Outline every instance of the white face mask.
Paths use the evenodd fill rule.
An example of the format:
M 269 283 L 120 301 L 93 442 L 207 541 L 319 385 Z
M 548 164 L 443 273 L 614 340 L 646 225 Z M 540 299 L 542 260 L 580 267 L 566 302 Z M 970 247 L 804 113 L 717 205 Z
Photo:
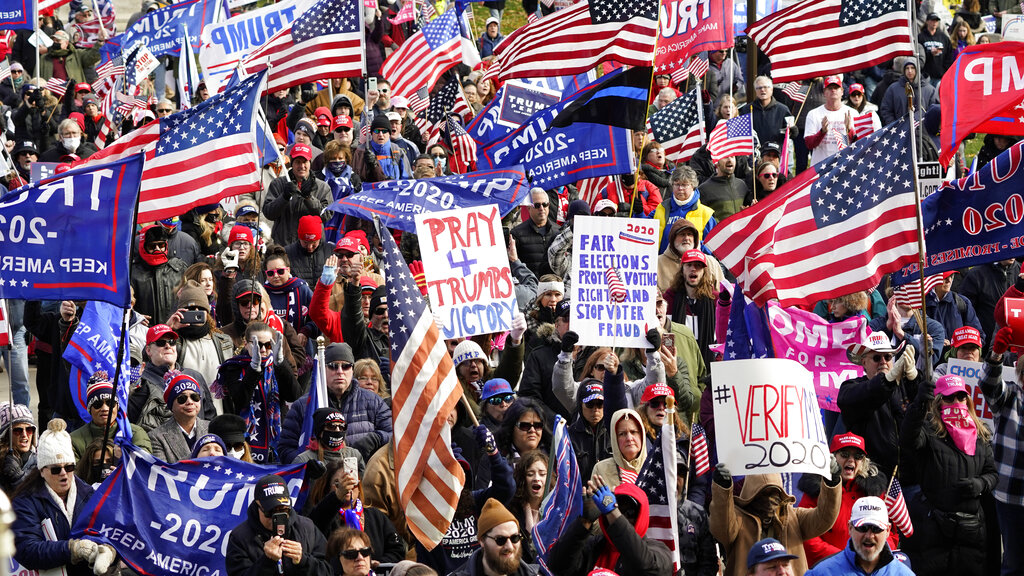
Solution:
M 62 142 L 65 148 L 69 151 L 74 152 L 79 146 L 81 142 L 81 138 L 76 137 L 74 138 L 63 138 Z
M 244 454 L 244 450 L 228 450 L 227 455 L 232 458 L 237 459 L 241 459 Z

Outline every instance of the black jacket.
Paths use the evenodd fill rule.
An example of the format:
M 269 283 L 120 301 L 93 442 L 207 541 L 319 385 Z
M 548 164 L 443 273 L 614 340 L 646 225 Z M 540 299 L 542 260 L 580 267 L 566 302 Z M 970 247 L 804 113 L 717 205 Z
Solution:
M 132 263 L 130 281 L 135 297 L 135 310 L 142 314 L 150 317 L 150 325 L 165 323 L 170 316 L 177 310 L 177 298 L 174 289 L 180 281 L 184 272 L 188 266 L 184 261 L 172 257 L 166 262 L 157 266 L 152 266 L 143 261 L 140 257 L 136 257 Z
M 670 576 L 673 572 L 673 562 L 671 552 L 664 543 L 637 534 L 634 528 L 624 516 L 620 516 L 607 527 L 608 537 L 621 555 L 613 571 L 620 576 Z M 583 525 L 582 519 L 576 519 L 549 551 L 548 565 L 552 573 L 562 576 L 585 576 L 595 567 L 595 563 L 608 544 L 603 534 L 592 535 Z
M 772 98 L 766 107 L 758 99 L 751 104 L 747 104 L 740 108 L 739 113 L 745 114 L 753 111 L 753 126 L 761 145 L 771 142 L 784 146 L 785 129 L 786 125 L 785 118 L 792 114 L 787 106 Z
M 71 153 L 66 150 L 62 143 L 58 142 L 42 153 L 39 157 L 39 162 L 59 162 L 62 157 Z M 98 151 L 91 141 L 86 139 L 83 134 L 80 144 L 73 154 L 84 160 Z
M 380 364 L 384 378 L 390 388 L 390 370 L 386 363 L 390 360 L 388 334 L 371 328 L 362 310 L 360 286 L 349 281 L 344 287 L 345 299 L 341 315 L 343 340 L 351 346 L 355 360 L 368 358 Z
M 270 560 L 263 551 L 264 544 L 271 538 L 271 533 L 260 524 L 256 501 L 249 505 L 246 520 L 233 529 L 229 538 L 226 559 L 227 575 L 232 576 L 275 576 L 282 574 L 289 576 L 332 576 L 332 571 L 326 557 L 326 540 L 310 519 L 296 514 L 293 509 L 289 511 L 289 523 L 284 538 L 299 542 L 303 552 L 302 561 L 297 565 L 288 558 L 283 558 L 279 564 Z
M 511 230 L 511 235 L 515 239 L 517 251 L 521 261 L 539 278 L 543 275 L 552 273 L 547 254 L 548 249 L 554 239 L 560 231 L 560 227 L 553 220 L 549 220 L 545 227 L 539 228 L 531 221 L 523 222 Z
M 553 330 L 551 335 L 541 344 L 530 351 L 525 360 L 522 379 L 519 386 L 519 396 L 537 398 L 550 409 L 568 419 L 569 413 L 555 395 L 552 388 L 553 372 L 556 361 L 561 350 L 560 340 Z
M 959 289 L 960 294 L 970 300 L 974 307 L 985 333 L 991 339 L 996 331 L 995 324 L 995 307 L 1005 291 L 1014 284 L 1021 269 L 1020 263 L 1016 262 L 1005 268 L 997 262 L 974 266 L 965 275 Z
M 315 287 L 321 275 L 325 261 L 333 254 L 334 245 L 322 239 L 319 245 L 312 253 L 307 252 L 301 245 L 298 239 L 285 247 L 285 251 L 288 257 L 292 274 L 304 280 L 310 286 Z

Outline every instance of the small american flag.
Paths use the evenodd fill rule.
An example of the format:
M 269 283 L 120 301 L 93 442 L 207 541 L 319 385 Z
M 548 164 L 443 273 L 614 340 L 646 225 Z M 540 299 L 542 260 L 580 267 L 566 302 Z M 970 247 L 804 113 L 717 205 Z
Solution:
M 428 108 L 429 104 L 429 99 L 427 91 L 424 87 L 411 93 L 408 97 L 409 108 L 417 114 L 420 114 Z
M 652 115 L 649 120 L 650 130 L 655 140 L 659 142 L 665 150 L 666 158 L 675 163 L 688 161 L 703 144 L 705 139 L 705 126 L 702 116 L 702 111 L 698 103 L 698 88 L 683 95 Z
M 577 184 L 578 193 L 580 198 L 585 200 L 592 208 L 598 199 L 608 198 L 610 195 L 614 200 L 623 197 L 623 193 L 618 176 L 598 176 L 581 180 Z M 609 194 L 608 188 L 612 188 Z
M 436 10 L 430 1 L 431 0 L 425 0 L 421 12 L 422 17 L 425 21 L 429 21 L 436 17 L 437 13 Z
M 677 458 L 675 437 L 674 418 L 670 415 L 665 420 L 639 475 L 637 486 L 646 493 L 649 503 L 649 526 L 646 536 L 663 543 L 669 548 L 672 554 L 675 571 L 679 568 L 680 562 L 678 541 L 676 489 L 677 481 Z
M 475 165 L 477 153 L 476 143 L 459 122 L 454 117 L 449 116 L 447 122 L 447 131 L 450 139 L 452 152 L 452 165 L 453 171 L 463 174 L 470 172 Z
M 388 57 L 381 69 L 381 74 L 392 82 L 392 91 L 401 94 L 412 93 L 422 87 L 431 90 L 444 72 L 461 62 L 463 57 L 461 37 L 455 11 L 449 10 L 414 34 L 395 52 Z
M 365 143 L 369 135 L 370 131 L 370 124 L 366 122 L 360 129 L 360 142 L 361 144 Z
M 100 11 L 100 14 L 95 14 L 91 20 L 78 24 L 84 36 L 83 42 L 89 44 L 94 44 L 101 36 L 100 31 L 105 29 L 107 37 L 113 36 L 115 31 L 115 26 L 116 16 L 114 4 L 111 0 L 97 0 L 97 5 Z
M 9 79 L 11 76 L 11 70 L 9 61 L 5 58 L 4 60 L 0 61 L 0 82 Z
M 694 423 L 691 432 L 691 448 L 693 465 L 697 477 L 702 476 L 710 470 L 710 463 L 707 439 L 706 433 L 702 425 L 698 423 Z
M 527 16 L 527 24 L 532 24 L 538 21 L 540 19 L 534 11 Z
M 855 136 L 859 139 L 867 136 L 874 132 L 873 121 L 873 115 L 871 111 L 869 111 L 864 114 L 855 116 L 853 120 Z
M 909 537 L 913 535 L 914 531 L 913 525 L 907 509 L 904 497 L 899 480 L 894 478 L 886 495 L 884 501 L 889 511 L 889 516 L 896 528 L 906 536 Z
M 613 267 L 606 268 L 606 282 L 609 292 L 609 300 L 613 303 L 620 303 L 624 301 L 626 296 L 626 290 L 618 271 Z
M 712 158 L 712 162 L 716 163 L 721 159 L 736 156 L 754 154 L 753 143 L 752 112 L 719 123 L 712 131 L 709 137 L 707 148 Z
M 440 129 L 444 126 L 450 112 L 454 112 L 457 102 L 461 96 L 461 90 L 458 80 L 453 78 L 431 97 L 425 115 L 428 125 L 428 142 L 432 143 L 437 140 Z
M 783 92 L 795 102 L 802 103 L 806 100 L 809 89 L 809 87 L 805 86 L 798 82 L 788 82 L 783 87 Z
M 49 78 L 46 83 L 45 88 L 58 97 L 61 98 L 65 95 L 68 85 L 67 81 L 56 78 Z
M 119 59 L 112 59 L 96 67 L 96 72 L 98 76 L 98 82 L 107 79 L 107 78 L 120 76 L 125 74 L 125 67 Z M 98 92 L 94 84 L 94 92 Z
M 914 309 L 923 309 L 923 305 L 921 297 L 921 281 L 918 277 L 918 279 L 895 288 L 893 294 L 896 303 Z M 943 282 L 943 274 L 937 274 L 925 277 L 925 294 L 931 292 L 935 287 Z

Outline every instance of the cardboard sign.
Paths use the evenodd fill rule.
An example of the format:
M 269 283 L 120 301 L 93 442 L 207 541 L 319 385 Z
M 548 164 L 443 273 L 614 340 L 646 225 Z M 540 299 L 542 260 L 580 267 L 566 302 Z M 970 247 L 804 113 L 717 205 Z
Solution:
M 1003 41 L 1024 41 L 1024 15 L 1004 15 L 1002 18 L 1002 37 Z
M 973 402 L 977 416 L 994 431 L 993 416 L 980 387 L 979 383 L 984 371 L 985 363 L 962 360 L 955 358 L 949 358 L 947 374 L 960 376 L 964 381 Z M 1004 367 L 1003 372 L 1004 377 L 1008 374 L 1010 378 L 1003 378 L 1012 382 L 1014 372 L 1012 368 Z
M 807 472 L 827 475 L 830 461 L 826 435 L 819 410 L 811 372 L 793 360 L 775 358 L 771 359 L 739 360 L 712 363 L 712 399 L 715 417 L 717 452 L 719 458 L 736 475 L 797 472 Z
M 501 215 L 497 204 L 416 215 L 416 230 L 419 240 L 431 309 L 440 316 L 444 338 L 466 337 L 510 330 L 512 318 L 517 308 L 514 286 L 501 225 Z
M 645 336 L 648 329 L 658 324 L 655 312 L 655 292 L 657 288 L 657 250 L 659 237 L 657 224 L 653 220 L 597 217 L 588 216 L 575 218 L 573 242 L 572 294 L 566 297 L 572 302 L 571 329 L 580 335 L 580 345 L 650 348 Z M 617 270 L 626 290 L 623 302 L 613 303 L 609 295 L 606 273 L 610 267 Z

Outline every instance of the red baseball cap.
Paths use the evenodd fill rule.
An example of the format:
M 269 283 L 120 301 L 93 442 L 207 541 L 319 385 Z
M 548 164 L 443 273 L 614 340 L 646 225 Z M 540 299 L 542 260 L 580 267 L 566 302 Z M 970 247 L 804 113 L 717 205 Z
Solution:
M 694 262 L 699 262 L 707 266 L 707 261 L 705 255 L 700 250 L 692 249 L 686 251 L 681 258 L 681 263 Z
M 853 447 L 865 452 L 865 440 L 860 435 L 848 432 L 833 436 L 829 448 L 830 452 L 835 452 L 843 448 Z
M 75 88 L 75 92 L 92 92 L 92 86 L 88 83 L 78 83 Z
M 339 115 L 333 119 L 332 125 L 331 127 L 332 131 L 342 127 L 352 129 L 353 127 L 353 123 L 351 117 L 344 115 Z
M 299 143 L 293 145 L 291 152 L 291 156 L 293 160 L 296 158 L 303 158 L 308 161 L 312 161 L 312 151 L 309 145 Z
M 674 393 L 670 387 L 662 383 L 657 383 L 648 386 L 644 391 L 641 399 L 644 403 L 649 402 L 653 399 L 661 396 L 665 396 L 674 398 Z
M 979 347 L 983 346 L 980 332 L 976 328 L 969 326 L 963 326 L 953 331 L 950 345 L 954 348 L 957 348 L 966 344 L 973 344 Z
M 368 248 L 364 239 L 354 231 L 347 234 L 339 240 L 334 249 L 335 252 L 344 251 L 355 253 L 361 253 L 368 252 Z
M 831 85 L 837 85 L 842 86 L 842 78 L 838 75 L 831 75 L 826 77 L 824 82 L 824 86 L 827 87 Z
M 330 126 L 333 118 L 328 108 L 323 106 L 316 108 L 315 113 L 316 120 L 318 125 L 323 126 Z
M 157 340 L 168 336 L 177 339 L 179 338 L 178 334 L 173 331 L 170 327 L 164 324 L 157 324 L 149 328 L 147 332 L 146 341 L 147 345 L 151 344 Z
M 865 94 L 865 90 L 862 84 L 858 83 L 853 83 L 855 84 L 851 84 L 849 90 L 850 94 L 857 92 L 862 93 L 860 94 Z

